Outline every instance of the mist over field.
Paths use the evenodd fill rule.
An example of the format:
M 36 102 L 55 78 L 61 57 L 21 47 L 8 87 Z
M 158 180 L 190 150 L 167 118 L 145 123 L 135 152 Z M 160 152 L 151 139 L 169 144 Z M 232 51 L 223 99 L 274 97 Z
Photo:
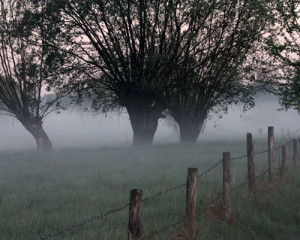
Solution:
M 132 139 L 132 131 L 128 116 L 124 110 L 124 114 L 113 113 L 106 116 L 102 114 L 95 116 L 92 113 L 82 112 L 78 110 L 66 110 L 57 115 L 53 115 L 45 120 L 44 127 L 56 149 L 65 148 L 87 147 L 122 146 L 131 145 Z M 206 122 L 204 132 L 200 134 L 198 141 L 207 141 L 230 140 L 244 139 L 245 133 L 251 132 L 255 138 L 263 138 L 267 136 L 267 126 L 275 126 L 275 137 L 279 138 L 283 134 L 300 135 L 300 116 L 295 110 L 283 111 L 278 111 L 280 106 L 275 96 L 267 95 L 263 95 L 256 98 L 256 106 L 245 113 L 242 112 L 242 108 L 237 106 L 230 106 L 228 114 L 224 115 L 220 120 L 215 116 Z M 15 118 L 0 115 L 0 150 L 11 150 L 34 149 L 36 148 L 35 140 Z M 154 139 L 154 144 L 179 142 L 178 137 L 172 121 L 168 120 L 159 120 L 159 126 Z M 258 129 L 262 129 L 261 133 Z

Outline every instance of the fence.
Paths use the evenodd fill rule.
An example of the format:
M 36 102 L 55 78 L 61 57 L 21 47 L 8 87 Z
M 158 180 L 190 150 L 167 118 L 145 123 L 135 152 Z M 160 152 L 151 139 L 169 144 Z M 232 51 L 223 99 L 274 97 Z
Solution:
M 128 208 L 129 206 L 128 236 L 128 240 L 144 240 L 149 239 L 178 225 L 183 224 L 184 229 L 182 232 L 186 238 L 194 235 L 195 231 L 196 215 L 197 191 L 198 179 L 202 177 L 222 164 L 223 166 L 223 186 L 222 193 L 217 196 L 214 200 L 222 197 L 223 216 L 225 220 L 230 220 L 232 212 L 231 211 L 231 192 L 244 186 L 247 185 L 250 193 L 255 195 L 256 189 L 256 180 L 268 173 L 268 181 L 271 187 L 274 187 L 275 175 L 276 175 L 275 170 L 279 170 L 280 177 L 284 177 L 287 172 L 287 163 L 286 146 L 292 143 L 293 149 L 293 167 L 297 169 L 299 160 L 298 151 L 298 145 L 296 139 L 291 140 L 284 144 L 276 147 L 274 145 L 274 127 L 268 127 L 268 149 L 260 152 L 254 152 L 253 142 L 251 133 L 247 133 L 247 154 L 239 157 L 231 158 L 230 152 L 223 152 L 223 159 L 217 162 L 208 169 L 199 174 L 197 168 L 189 168 L 187 172 L 187 182 L 182 184 L 157 193 L 152 196 L 142 199 L 143 192 L 142 189 L 134 189 L 130 191 L 130 202 L 116 209 L 113 209 L 101 214 L 93 216 L 78 223 L 66 227 L 59 231 L 48 234 L 37 239 L 38 240 L 42 240 L 49 239 L 97 220 L 116 213 Z M 168 226 L 143 236 L 143 227 L 141 219 L 142 209 L 142 202 L 148 201 L 184 187 L 186 188 L 186 194 L 185 217 Z M 243 158 L 247 158 L 247 181 L 235 187 L 231 187 L 231 162 Z M 260 176 L 255 176 L 255 171 L 254 156 L 258 155 L 264 153 L 268 153 L 268 168 L 262 172 Z M 282 160 L 279 168 L 275 168 L 275 149 L 281 149 Z M 210 207 L 211 203 L 203 207 L 204 210 Z

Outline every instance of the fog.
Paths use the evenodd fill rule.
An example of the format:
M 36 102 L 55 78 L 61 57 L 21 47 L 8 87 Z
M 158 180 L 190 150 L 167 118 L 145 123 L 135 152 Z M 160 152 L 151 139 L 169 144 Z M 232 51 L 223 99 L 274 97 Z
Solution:
M 132 140 L 132 132 L 129 119 L 125 111 L 121 114 L 113 113 L 106 116 L 102 115 L 95 116 L 91 113 L 82 112 L 78 110 L 68 111 L 63 111 L 59 114 L 55 114 L 45 120 L 44 127 L 52 142 L 56 149 L 66 148 L 89 147 L 102 147 L 115 145 L 120 146 L 130 145 Z M 244 139 L 247 132 L 251 132 L 254 138 L 267 137 L 267 126 L 275 126 L 275 136 L 280 137 L 284 134 L 290 134 L 296 136 L 300 135 L 300 116 L 295 110 L 283 111 L 277 111 L 280 107 L 275 96 L 265 95 L 256 98 L 256 106 L 252 109 L 244 113 L 240 107 L 230 105 L 228 113 L 220 119 L 214 116 L 206 122 L 205 127 L 198 140 L 203 141 L 233 140 Z M 7 116 L 0 116 L 0 150 L 12 150 L 35 149 L 35 140 L 23 127 L 17 120 Z M 171 120 L 160 120 L 159 125 L 155 137 L 154 144 L 178 142 L 178 135 Z

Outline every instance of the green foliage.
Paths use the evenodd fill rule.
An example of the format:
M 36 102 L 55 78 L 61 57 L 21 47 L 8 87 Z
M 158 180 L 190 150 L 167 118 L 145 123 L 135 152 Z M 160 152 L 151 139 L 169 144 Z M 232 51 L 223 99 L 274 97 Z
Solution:
M 205 119 L 212 114 L 216 114 L 220 116 L 227 111 L 229 104 L 241 104 L 246 110 L 254 106 L 253 96 L 256 89 L 253 83 L 253 74 L 258 63 L 256 56 L 262 48 L 262 37 L 268 28 L 268 25 L 273 22 L 273 18 L 271 9 L 272 1 L 199 1 L 205 3 L 205 7 L 195 8 L 193 13 L 197 19 L 197 23 L 188 35 L 184 42 L 188 46 L 174 64 L 170 82 L 167 88 L 167 99 L 168 111 L 173 117 L 180 127 L 186 125 L 195 125 L 194 131 L 198 131 Z
M 280 92 L 281 102 L 283 106 L 284 106 L 286 110 L 290 108 L 292 108 L 296 110 L 300 113 L 300 98 L 299 94 L 300 88 L 300 74 L 299 69 L 295 74 L 294 78 L 289 79 L 289 81 L 280 85 Z
M 266 41 L 266 48 L 272 57 L 272 61 L 277 63 L 277 67 L 274 63 L 270 65 L 274 68 L 273 69 L 278 71 L 277 77 L 276 77 L 268 82 L 269 85 L 273 86 L 274 91 L 279 97 L 283 108 L 287 109 L 292 108 L 299 111 L 299 98 L 300 100 L 299 89 L 300 56 L 299 52 L 300 46 L 299 36 L 300 38 L 300 26 L 299 22 L 300 14 L 300 1 L 288 0 L 286 1 L 277 1 L 276 8 L 276 20 L 277 24 L 270 33 Z
M 65 64 L 63 56 L 51 43 L 56 36 L 59 28 L 55 27 L 55 22 L 53 17 L 47 15 L 46 5 L 46 1 L 15 1 L 1 0 L 0 9 L 0 29 L 1 41 L 0 45 L 2 50 L 0 54 L 1 59 L 0 64 L 0 93 L 1 109 L 16 117 L 18 120 L 27 121 L 35 119 L 42 119 L 53 111 L 58 110 L 57 103 L 62 96 L 58 94 L 56 99 L 50 102 L 41 101 L 43 91 L 49 83 L 62 78 L 61 67 Z M 9 82 L 5 81 L 9 78 Z
M 68 54 L 68 58 L 72 59 L 73 69 L 68 86 L 72 91 L 78 93 L 79 96 L 95 94 L 94 102 L 98 100 L 98 104 L 92 105 L 98 110 L 102 105 L 105 112 L 108 106 L 113 108 L 118 105 L 127 106 L 141 100 L 146 108 L 151 108 L 153 102 L 159 102 L 163 94 L 161 86 L 164 79 L 164 73 L 171 54 L 171 43 L 164 39 L 168 33 L 170 17 L 164 16 L 173 9 L 168 7 L 173 4 L 160 1 L 158 3 L 142 1 L 138 2 L 126 1 L 82 1 L 67 1 L 63 4 L 58 1 L 53 1 L 52 8 L 58 7 L 60 15 L 63 20 L 58 41 L 63 44 L 62 51 Z M 165 23 L 168 31 L 164 33 L 159 30 L 164 28 Z

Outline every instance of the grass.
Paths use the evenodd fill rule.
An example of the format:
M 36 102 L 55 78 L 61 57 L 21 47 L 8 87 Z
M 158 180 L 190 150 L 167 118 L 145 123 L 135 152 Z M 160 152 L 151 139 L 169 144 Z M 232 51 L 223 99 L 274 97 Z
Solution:
M 198 223 L 204 231 L 200 232 L 198 239 L 243 239 L 247 240 L 280 239 L 285 240 L 300 239 L 300 216 L 299 205 L 300 193 L 299 184 L 300 180 L 298 176 L 292 179 L 285 179 L 281 182 L 277 181 L 275 189 L 270 188 L 268 185 L 261 182 L 262 186 L 256 197 L 252 197 L 245 192 L 241 192 L 233 194 L 233 218 L 233 222 L 222 222 L 218 224 L 221 221 L 219 216 L 215 216 L 214 210 L 206 215 L 206 219 L 201 218 Z
M 151 148 L 135 149 L 128 147 L 118 148 L 110 147 L 95 149 L 65 149 L 55 153 L 44 154 L 31 151 L 0 152 L 0 235 L 2 240 L 19 240 L 36 239 L 49 233 L 61 230 L 66 226 L 79 222 L 90 217 L 118 207 L 128 203 L 130 189 L 138 188 L 143 189 L 143 199 L 171 187 L 185 183 L 187 167 L 198 167 L 200 173 L 207 169 L 222 158 L 222 152 L 230 151 L 232 157 L 246 154 L 246 146 L 245 141 L 219 142 L 201 143 L 195 146 L 185 145 L 158 145 Z M 236 192 L 233 198 L 233 223 L 227 223 L 218 216 L 218 207 L 205 212 L 202 207 L 221 191 L 222 170 L 221 165 L 199 180 L 197 218 L 197 230 L 196 239 L 299 239 L 300 233 L 300 218 L 298 203 L 300 198 L 299 177 L 290 178 L 287 183 L 277 183 L 276 190 L 263 190 L 256 199 L 250 199 L 246 187 Z M 143 202 L 142 209 L 142 219 L 145 235 L 183 218 L 185 210 L 185 189 L 184 187 L 149 201 Z M 85 225 L 50 239 L 85 239 L 114 240 L 127 239 L 128 207 L 120 212 Z M 232 185 L 235 186 L 246 180 L 247 162 L 246 158 L 232 161 Z M 267 154 L 257 156 L 255 160 L 257 174 L 261 173 L 267 166 Z M 182 224 L 152 239 L 169 239 L 182 230 Z M 255 145 L 255 152 L 267 149 L 266 141 L 258 141 Z

